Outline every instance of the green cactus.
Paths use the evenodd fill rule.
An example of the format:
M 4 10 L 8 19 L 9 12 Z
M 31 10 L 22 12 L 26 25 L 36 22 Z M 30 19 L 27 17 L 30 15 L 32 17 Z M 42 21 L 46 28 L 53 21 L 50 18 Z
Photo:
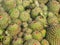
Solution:
M 31 2 L 29 1 L 31 0 L 24 0 L 23 3 L 24 8 L 25 7 L 29 6 Z
M 22 25 L 24 28 L 27 27 L 28 27 L 28 23 L 27 22 L 23 22 Z
M 43 31 L 40 31 L 43 37 L 47 36 L 46 35 L 46 30 L 44 29 L 41 30 Z
M 41 45 L 49 45 L 49 42 L 45 39 L 44 38 L 41 42 Z
M 0 26 L 3 30 L 4 29 L 11 23 L 10 17 L 6 12 L 2 12 L 1 10 L 0 15 Z
M 56 25 L 54 24 L 59 23 L 58 20 L 58 19 L 55 14 L 54 14 L 51 12 L 48 13 L 48 19 L 47 17 L 48 23 L 49 24 L 51 24 Z
M 43 29 L 43 25 L 40 25 L 42 24 L 38 21 L 32 21 L 31 25 L 30 23 L 30 28 L 33 30 L 39 30 Z
M 16 7 L 20 12 L 20 13 L 24 11 L 25 10 L 23 6 L 24 5 L 19 5 Z
M 10 45 L 11 39 L 11 37 L 9 36 L 4 36 L 3 41 L 3 45 Z
M 28 28 L 24 28 L 24 32 L 30 34 L 32 33 L 32 29 Z
M 23 0 L 16 0 L 17 5 L 21 5 Z
M 12 45 L 19 45 L 23 44 L 23 39 L 21 38 L 16 38 L 18 39 L 14 39 L 12 43 Z
M 48 7 L 44 4 L 40 4 L 40 6 L 43 11 L 44 18 L 45 17 L 47 17 L 48 9 Z
M 32 39 L 32 35 L 27 33 L 25 33 L 24 36 L 24 40 L 28 40 Z
M 8 26 L 7 31 L 9 34 L 9 35 L 14 36 L 15 36 L 20 32 L 21 28 L 20 29 L 19 25 L 15 24 L 12 24 Z
M 60 7 L 60 6 L 59 2 L 52 0 L 54 1 L 51 1 L 48 3 L 49 11 L 53 12 L 54 14 L 58 14 Z
M 37 40 L 40 41 L 43 39 L 42 33 L 38 31 L 34 31 L 32 34 L 32 37 Z
M 46 17 L 41 16 L 37 16 L 39 17 L 36 17 L 36 21 L 38 21 L 45 27 L 47 27 L 47 22 Z
M 40 13 L 42 16 L 43 13 L 40 7 L 36 7 L 32 10 L 31 14 L 32 18 L 36 18 Z
M 16 1 L 14 0 L 3 0 L 3 5 L 4 9 L 8 11 L 9 10 L 15 7 L 16 7 Z
M 30 14 L 24 11 L 24 12 L 21 13 L 19 17 L 21 21 L 24 21 L 22 22 L 26 21 L 27 22 L 30 18 Z
M 41 45 L 40 42 L 34 39 L 30 39 L 32 40 L 28 40 L 23 44 L 26 45 Z
M 17 19 L 19 16 L 19 10 L 16 8 L 12 8 L 14 9 L 9 10 L 10 17 L 13 19 Z

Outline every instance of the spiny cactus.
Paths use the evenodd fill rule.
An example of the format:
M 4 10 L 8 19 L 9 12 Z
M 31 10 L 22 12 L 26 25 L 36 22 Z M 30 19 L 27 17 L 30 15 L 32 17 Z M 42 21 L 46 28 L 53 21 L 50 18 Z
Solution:
M 15 7 L 16 7 L 16 1 L 14 0 L 3 0 L 3 5 L 4 9 L 8 11 L 9 10 Z
M 11 18 L 13 19 L 17 19 L 19 16 L 19 10 L 16 8 L 12 9 L 10 9 L 9 12 Z
M 9 36 L 5 36 L 3 39 L 3 45 L 10 45 L 11 39 L 11 37 Z
M 30 18 L 30 14 L 24 11 L 24 12 L 21 13 L 19 19 L 20 17 L 20 20 L 24 22 L 24 21 L 28 21 Z
M 42 33 L 38 31 L 36 31 L 32 33 L 32 37 L 37 40 L 40 41 L 43 39 Z
M 41 42 L 41 45 L 49 45 L 49 42 L 45 39 L 44 38 Z
M 34 30 L 39 30 L 43 29 L 43 27 L 39 21 L 33 21 L 30 25 L 31 29 Z
M 16 38 L 18 39 L 14 39 L 12 43 L 12 45 L 22 45 L 23 43 L 23 42 L 22 38 Z
M 24 40 L 28 40 L 32 39 L 32 35 L 27 33 L 25 33 L 24 36 Z
M 40 13 L 42 16 L 43 13 L 40 7 L 35 7 L 32 11 L 31 15 L 33 19 L 34 18 L 37 17 Z
M 53 12 L 54 14 L 58 14 L 60 7 L 60 6 L 59 2 L 53 0 L 48 3 L 49 11 Z
M 7 30 L 9 34 L 9 35 L 14 36 L 15 36 L 20 32 L 21 28 L 20 29 L 19 25 L 15 24 L 12 24 L 8 26 Z
M 5 29 L 8 25 L 9 24 L 11 23 L 10 17 L 6 12 L 2 12 L 1 10 L 0 15 L 0 27 L 3 29 Z
M 34 39 L 32 39 L 27 41 L 23 44 L 26 45 L 41 45 L 40 42 Z

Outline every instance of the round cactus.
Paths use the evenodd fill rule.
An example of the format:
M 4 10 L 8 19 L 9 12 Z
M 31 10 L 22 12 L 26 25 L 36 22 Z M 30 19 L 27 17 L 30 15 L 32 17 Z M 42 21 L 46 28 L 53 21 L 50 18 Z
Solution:
M 24 0 L 23 3 L 24 8 L 25 7 L 29 6 L 31 2 L 29 1 L 31 0 Z
M 25 10 L 23 6 L 24 5 L 19 5 L 16 7 L 20 12 L 20 13 L 24 11 Z
M 9 36 L 5 36 L 3 39 L 3 45 L 10 45 L 11 39 L 11 37 Z
M 34 39 L 30 39 L 32 40 L 28 40 L 23 44 L 26 45 L 41 45 L 40 42 Z
M 23 0 L 16 0 L 17 5 L 21 5 Z
M 9 34 L 9 35 L 14 36 L 15 36 L 20 32 L 21 28 L 20 29 L 19 25 L 15 24 L 12 24 L 8 26 L 7 30 Z
M 16 38 L 18 39 L 14 39 L 12 43 L 14 45 L 19 45 L 23 44 L 23 42 L 22 38 Z
M 16 1 L 14 0 L 3 0 L 3 5 L 4 9 L 8 11 L 9 10 L 15 7 L 16 7 Z
M 49 11 L 53 12 L 54 14 L 58 14 L 60 7 L 60 6 L 59 2 L 52 0 L 54 1 L 51 1 L 48 3 Z
M 36 7 L 32 10 L 31 14 L 32 18 L 34 18 L 38 16 L 40 13 L 42 16 L 43 13 L 40 7 Z
M 39 21 L 45 28 L 47 26 L 47 22 L 46 18 L 42 16 L 38 16 L 36 19 L 36 21 Z
M 19 19 L 20 17 L 20 20 L 24 22 L 24 21 L 28 21 L 30 18 L 30 14 L 24 11 L 24 12 L 21 13 Z
M 54 14 L 51 12 L 48 13 L 48 19 L 47 17 L 48 23 L 49 24 L 53 24 L 56 25 L 54 24 L 59 23 L 58 20 L 58 19 L 55 14 Z
M 32 37 L 37 40 L 40 41 L 43 39 L 42 33 L 38 31 L 34 31 L 32 34 Z
M 49 45 L 49 42 L 45 39 L 44 38 L 41 42 L 41 45 Z
M 10 17 L 13 19 L 17 19 L 19 16 L 19 10 L 16 8 L 9 10 Z
M 26 30 L 23 32 L 30 34 L 32 33 L 32 29 L 28 28 L 23 28 Z
M 28 23 L 27 22 L 23 22 L 22 25 L 24 28 L 27 27 L 28 27 Z
M 32 35 L 27 33 L 25 33 L 24 36 L 24 40 L 28 40 L 32 39 Z
M 11 22 L 9 15 L 5 12 L 0 12 L 0 27 L 3 29 L 5 29 Z
M 34 21 L 30 24 L 30 28 L 33 30 L 39 30 L 43 29 L 43 25 L 40 25 L 42 24 L 38 21 Z

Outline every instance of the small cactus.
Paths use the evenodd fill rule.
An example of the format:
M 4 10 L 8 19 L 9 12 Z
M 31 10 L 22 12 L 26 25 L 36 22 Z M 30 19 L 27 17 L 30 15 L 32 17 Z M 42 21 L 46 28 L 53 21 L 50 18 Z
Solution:
M 16 1 L 14 0 L 3 0 L 3 5 L 4 9 L 8 11 L 9 10 L 16 7 Z
M 20 29 L 19 25 L 15 24 L 12 24 L 8 26 L 7 31 L 9 34 L 9 35 L 14 36 L 15 36 L 20 32 L 21 28 Z
M 23 44 L 26 45 L 41 45 L 40 42 L 34 39 L 30 39 L 32 40 L 28 40 Z
M 43 29 L 43 25 L 40 25 L 42 24 L 38 21 L 34 21 L 30 24 L 30 28 L 33 30 L 39 30 Z
M 40 13 L 42 16 L 43 13 L 40 7 L 36 7 L 32 10 L 31 14 L 32 18 L 34 18 L 38 16 Z
M 43 39 L 42 33 L 38 31 L 34 31 L 32 34 L 32 37 L 37 40 L 40 41 Z
M 41 45 L 49 45 L 49 42 L 45 39 L 44 38 L 41 42 Z
M 32 35 L 27 33 L 25 33 L 24 36 L 24 40 L 28 40 L 32 39 Z
M 0 26 L 3 30 L 4 29 L 11 23 L 10 17 L 6 12 L 2 12 L 1 10 L 0 15 Z
M 12 43 L 12 45 L 19 45 L 23 44 L 23 42 L 22 38 L 16 38 L 18 39 L 14 39 Z
M 20 20 L 24 22 L 25 20 L 27 22 L 30 18 L 30 14 L 24 11 L 24 12 L 21 13 L 19 19 L 20 17 Z
M 10 45 L 11 39 L 11 37 L 9 36 L 5 36 L 3 39 L 3 45 Z
M 19 10 L 16 8 L 12 9 L 9 11 L 9 13 L 11 18 L 13 19 L 17 19 L 19 16 Z

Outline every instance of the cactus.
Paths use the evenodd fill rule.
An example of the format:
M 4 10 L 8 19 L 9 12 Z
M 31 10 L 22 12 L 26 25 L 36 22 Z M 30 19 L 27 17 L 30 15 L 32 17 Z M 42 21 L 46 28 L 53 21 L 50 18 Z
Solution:
M 38 21 L 44 26 L 42 27 L 47 27 L 47 22 L 46 17 L 42 16 L 38 16 L 37 18 L 36 16 L 36 21 Z
M 4 29 L 11 23 L 10 17 L 6 12 L 2 12 L 1 10 L 0 15 L 0 26 L 3 30 Z
M 30 39 L 32 40 L 28 40 L 23 44 L 26 45 L 41 45 L 40 42 L 34 39 Z
M 16 7 L 16 1 L 14 0 L 3 0 L 3 5 L 4 9 L 8 11 L 9 10 L 15 7 Z
M 24 12 L 21 13 L 19 19 L 20 17 L 20 20 L 24 22 L 25 20 L 27 22 L 30 18 L 30 14 L 24 11 Z
M 12 9 L 10 9 L 9 12 L 11 18 L 13 19 L 17 19 L 19 16 L 19 10 L 16 8 Z
M 22 38 L 16 38 L 18 39 L 14 39 L 12 43 L 12 45 L 19 45 L 23 44 L 23 42 Z
M 43 39 L 42 33 L 38 31 L 36 31 L 32 33 L 32 37 L 37 40 L 40 41 Z
M 59 2 L 52 0 L 54 1 L 50 1 L 48 4 L 49 10 L 50 11 L 57 15 L 59 11 L 60 7 L 60 6 Z
M 3 41 L 3 45 L 10 45 L 11 39 L 11 37 L 9 36 L 4 36 Z
M 45 39 L 44 38 L 41 42 L 41 45 L 49 45 L 49 42 Z
M 33 30 L 39 30 L 43 29 L 43 25 L 40 25 L 42 24 L 38 21 L 34 21 L 30 24 L 30 28 Z
M 25 33 L 24 36 L 24 40 L 28 40 L 32 39 L 32 35 L 27 33 Z
M 40 7 L 36 7 L 32 10 L 31 14 L 32 18 L 34 18 L 38 16 L 40 13 L 42 16 L 43 13 Z
M 16 7 L 20 12 L 20 13 L 24 11 L 25 10 L 23 6 L 24 5 L 19 5 Z
M 15 24 L 12 24 L 8 26 L 7 30 L 9 34 L 9 35 L 14 36 L 15 36 L 20 32 L 21 28 L 20 29 L 19 25 Z

